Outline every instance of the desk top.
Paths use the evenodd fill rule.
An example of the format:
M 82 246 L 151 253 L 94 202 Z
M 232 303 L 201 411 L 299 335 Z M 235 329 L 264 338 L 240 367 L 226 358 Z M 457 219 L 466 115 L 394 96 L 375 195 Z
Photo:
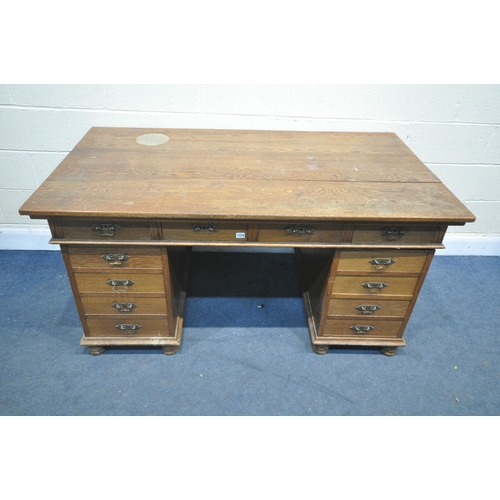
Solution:
M 475 217 L 410 150 L 394 133 L 362 133 L 116 128 L 93 127 L 20 209 L 20 214 L 37 218 L 60 217 L 111 217 L 149 219 L 208 219 L 370 221 L 436 222 L 450 224 L 461 224 L 474 221 Z

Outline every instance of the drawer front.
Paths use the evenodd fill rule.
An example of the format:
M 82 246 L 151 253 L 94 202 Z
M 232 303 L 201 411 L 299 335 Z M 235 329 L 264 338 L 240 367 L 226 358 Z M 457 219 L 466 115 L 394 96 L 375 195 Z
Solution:
M 85 314 L 92 315 L 114 315 L 119 314 L 124 317 L 135 317 L 138 315 L 149 315 L 154 314 L 167 315 L 167 308 L 166 299 L 163 297 L 144 297 L 140 295 L 131 295 L 127 294 L 126 298 L 115 294 L 111 296 L 82 296 L 81 299 Z
M 166 318 L 148 318 L 134 319 L 118 317 L 111 318 L 87 318 L 86 321 L 88 328 L 88 337 L 97 337 L 134 338 L 153 337 L 171 337 L 168 327 L 168 322 Z
M 144 247 L 114 246 L 69 246 L 68 250 L 73 268 L 120 269 L 161 269 L 162 265 L 160 248 Z
M 425 263 L 428 253 L 424 251 L 404 251 L 394 250 L 382 251 L 372 250 L 370 251 L 342 251 L 339 259 L 338 271 L 382 272 L 388 274 L 392 273 L 405 272 L 420 273 Z
M 62 227 L 65 239 L 86 240 L 100 240 L 104 243 L 107 241 L 152 240 L 149 222 L 133 222 L 114 220 L 96 221 L 98 220 L 76 220 L 74 221 L 61 221 L 60 225 Z
M 390 317 L 396 317 L 403 318 L 405 315 L 411 301 L 395 300 L 372 300 L 368 297 L 366 300 L 360 299 L 331 299 L 328 308 L 328 316 L 359 316 L 365 318 L 368 322 L 371 318 Z
M 320 335 L 322 337 L 352 337 L 361 340 L 366 339 L 389 338 L 398 338 L 402 329 L 403 321 L 389 321 L 360 318 L 360 320 L 339 320 L 327 319 L 324 328 Z
M 387 224 L 383 225 L 361 225 L 355 226 L 352 241 L 353 243 L 368 244 L 404 245 L 428 244 L 437 242 L 439 231 L 439 226 L 424 226 L 396 225 Z
M 164 293 L 164 287 L 163 274 L 159 273 L 143 273 L 128 271 L 116 271 L 108 273 L 75 273 L 75 278 L 80 293 L 116 293 L 120 295 L 131 295 L 138 292 L 160 293 Z
M 289 223 L 267 224 L 259 224 L 258 231 L 257 241 L 261 242 L 276 243 L 288 243 L 314 242 L 341 243 L 343 228 L 329 224 L 300 223 L 288 222 Z
M 336 276 L 332 292 L 332 294 L 343 294 L 376 297 L 379 296 L 392 296 L 411 297 L 415 289 L 419 277 L 397 277 L 373 276 L 367 275 L 365 276 Z
M 234 223 L 202 221 L 193 221 L 191 222 L 182 222 L 162 223 L 163 239 L 169 241 L 219 241 L 240 243 L 244 243 L 248 238 L 248 223 Z

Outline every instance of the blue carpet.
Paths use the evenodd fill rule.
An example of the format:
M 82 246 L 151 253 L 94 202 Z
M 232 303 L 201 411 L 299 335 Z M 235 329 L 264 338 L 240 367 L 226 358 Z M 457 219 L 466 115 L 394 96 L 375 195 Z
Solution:
M 500 411 L 500 369 L 498 329 L 498 282 L 500 278 L 500 257 L 435 257 L 404 337 L 408 345 L 389 358 L 372 349 L 333 349 L 322 357 L 312 352 L 293 254 L 242 254 L 192 253 L 182 349 L 174 356 L 165 356 L 158 349 L 114 348 L 95 358 L 79 345 L 82 332 L 60 252 L 26 251 L 0 251 L 0 415 L 394 415 L 498 415 Z

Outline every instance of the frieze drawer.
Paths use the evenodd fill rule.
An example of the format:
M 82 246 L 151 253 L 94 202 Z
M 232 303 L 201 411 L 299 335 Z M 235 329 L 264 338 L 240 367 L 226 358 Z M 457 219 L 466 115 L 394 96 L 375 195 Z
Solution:
M 93 219 L 91 220 L 79 220 L 61 221 L 60 226 L 62 229 L 64 238 L 70 240 L 99 240 L 104 242 L 109 241 L 136 241 L 152 240 L 149 222 L 134 222 L 117 220 L 111 219 L 103 221 Z
M 262 223 L 258 225 L 258 232 L 257 241 L 269 243 L 298 243 L 311 242 L 340 243 L 342 237 L 343 227 L 338 225 L 314 223 L 295 223 L 289 222 L 287 223 L 270 224 Z
M 248 224 L 238 222 L 232 223 L 207 221 L 199 220 L 201 221 L 181 222 L 169 222 L 162 223 L 163 240 L 172 241 L 190 241 L 227 242 L 244 243 L 248 238 Z
M 380 225 L 359 225 L 355 226 L 352 240 L 352 243 L 365 244 L 372 244 L 399 245 L 403 246 L 408 245 L 421 245 L 438 243 L 439 231 L 439 226 L 421 226 L 382 224 Z

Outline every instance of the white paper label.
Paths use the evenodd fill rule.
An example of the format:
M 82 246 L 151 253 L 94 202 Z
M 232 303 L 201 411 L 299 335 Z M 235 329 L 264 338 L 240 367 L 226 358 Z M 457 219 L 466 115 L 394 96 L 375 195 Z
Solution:
M 245 236 L 245 232 L 237 232 L 236 234 L 236 238 L 239 239 L 244 239 L 246 235 Z

